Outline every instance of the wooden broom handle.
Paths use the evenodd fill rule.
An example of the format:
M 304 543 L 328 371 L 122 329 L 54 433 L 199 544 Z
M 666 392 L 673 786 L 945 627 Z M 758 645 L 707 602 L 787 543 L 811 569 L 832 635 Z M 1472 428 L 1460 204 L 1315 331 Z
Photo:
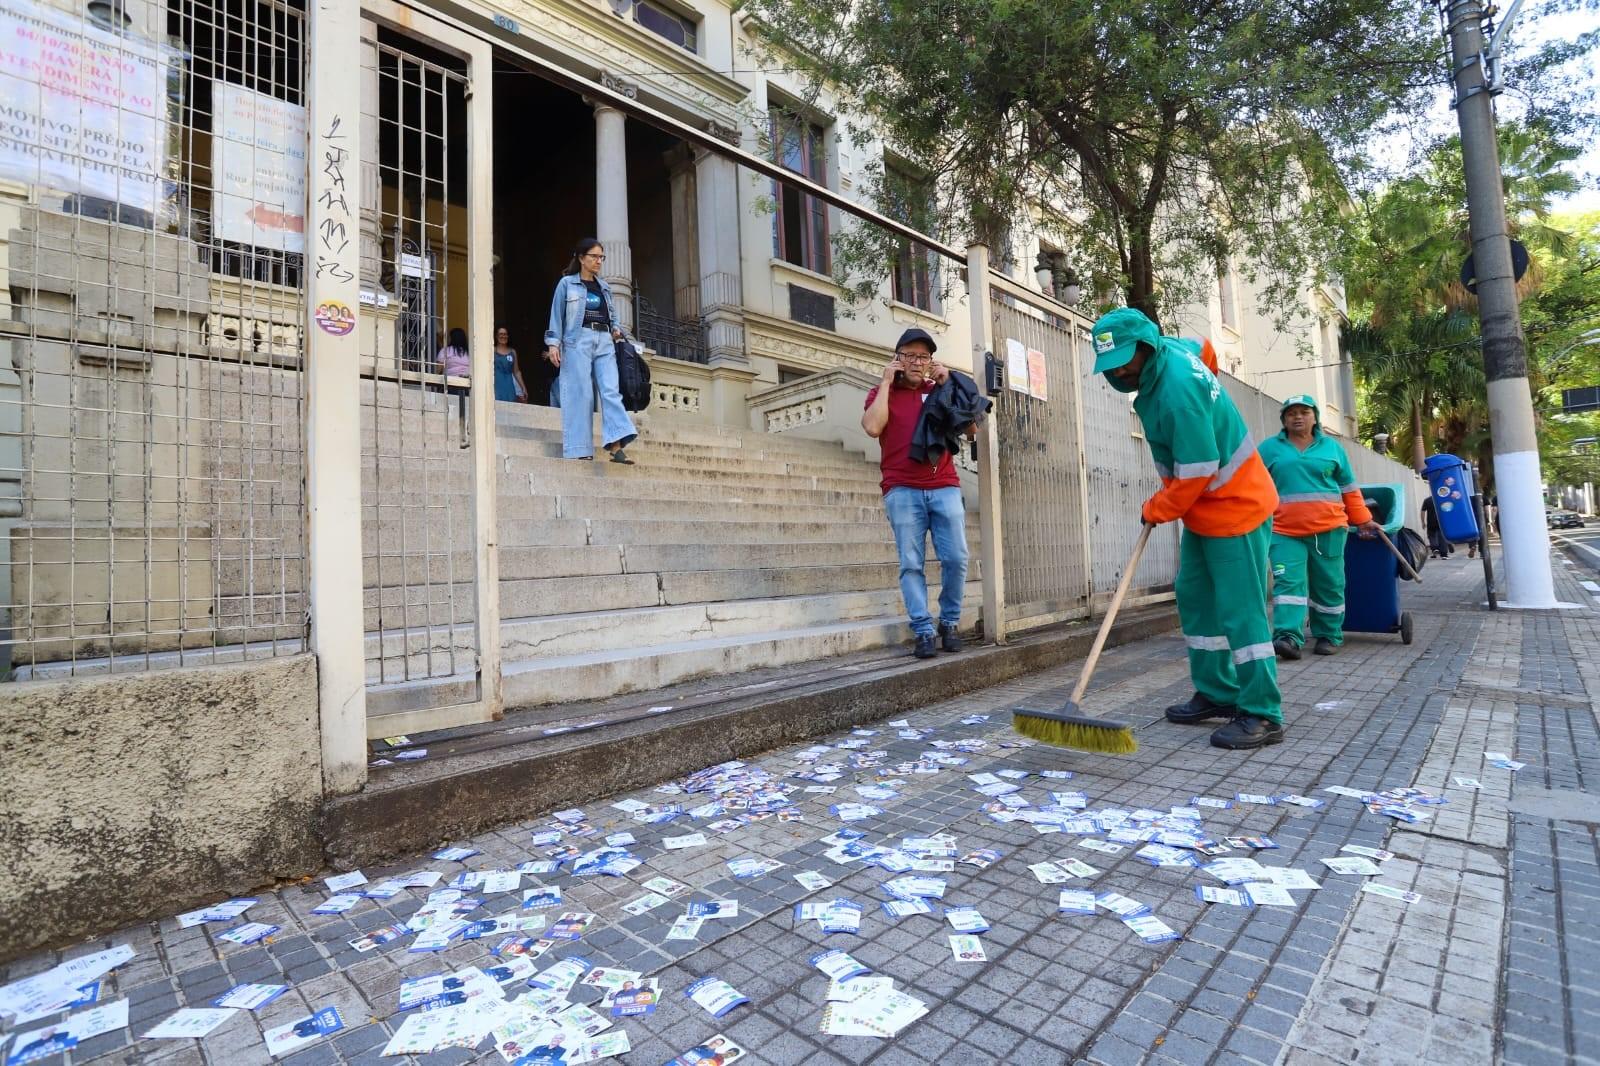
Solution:
M 1076 704 L 1080 703 L 1104 646 L 1113 623 L 1129 588 L 1147 542 L 1155 526 L 1145 523 L 1124 570 L 1090 650 L 1079 678 L 1071 697 L 1071 703 Z
M 1380 527 L 1377 531 L 1378 536 L 1401 565 L 1409 579 L 1417 583 L 1422 583 L 1421 576 L 1417 573 L 1383 530 Z

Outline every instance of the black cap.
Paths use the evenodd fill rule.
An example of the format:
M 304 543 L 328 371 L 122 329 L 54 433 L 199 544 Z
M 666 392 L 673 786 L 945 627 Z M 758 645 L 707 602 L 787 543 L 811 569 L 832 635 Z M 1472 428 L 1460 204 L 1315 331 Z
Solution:
M 914 341 L 922 341 L 928 345 L 930 353 L 937 352 L 937 345 L 933 338 L 927 331 L 917 327 L 913 327 L 906 330 L 900 337 L 895 346 L 897 350 Z

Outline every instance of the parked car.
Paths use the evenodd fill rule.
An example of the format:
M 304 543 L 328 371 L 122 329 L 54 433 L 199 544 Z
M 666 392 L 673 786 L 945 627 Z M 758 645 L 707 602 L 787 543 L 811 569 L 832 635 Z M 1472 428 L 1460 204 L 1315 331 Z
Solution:
M 1552 510 L 1547 512 L 1547 527 L 1552 529 L 1583 528 L 1585 524 L 1583 516 L 1576 512 L 1568 510 Z

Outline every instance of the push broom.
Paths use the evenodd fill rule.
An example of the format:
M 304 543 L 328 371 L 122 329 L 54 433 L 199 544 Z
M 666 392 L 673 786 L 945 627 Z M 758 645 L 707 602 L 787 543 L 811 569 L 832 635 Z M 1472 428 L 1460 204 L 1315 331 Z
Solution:
M 1092 752 L 1127 754 L 1137 751 L 1138 745 L 1129 725 L 1081 713 L 1080 704 L 1154 526 L 1145 523 L 1097 633 L 1071 696 L 1064 706 L 1050 711 L 1019 707 L 1013 709 L 1013 728 L 1017 732 L 1046 744 Z

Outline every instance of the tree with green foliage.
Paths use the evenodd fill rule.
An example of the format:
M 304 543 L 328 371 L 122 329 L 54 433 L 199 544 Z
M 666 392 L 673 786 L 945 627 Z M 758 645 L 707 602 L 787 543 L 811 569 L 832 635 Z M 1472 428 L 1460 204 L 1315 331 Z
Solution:
M 1011 223 L 1051 204 L 1060 208 L 1047 219 L 1053 240 L 1069 250 L 1090 291 L 1113 292 L 1154 316 L 1211 290 L 1217 264 L 1238 249 L 1259 269 L 1269 301 L 1283 298 L 1321 275 L 1338 240 L 1346 195 L 1342 178 L 1375 129 L 1398 113 L 1419 114 L 1443 67 L 1443 42 L 1431 8 L 1381 0 L 1330 0 L 1315 5 L 1238 3 L 1225 0 L 1116 0 L 1079 6 L 1032 0 L 747 0 L 765 38 L 863 114 L 894 151 L 924 168 L 939 199 L 927 218 L 941 239 L 997 241 Z M 894 255 L 894 239 L 867 234 L 855 255 L 835 256 L 842 269 L 880 266 Z

